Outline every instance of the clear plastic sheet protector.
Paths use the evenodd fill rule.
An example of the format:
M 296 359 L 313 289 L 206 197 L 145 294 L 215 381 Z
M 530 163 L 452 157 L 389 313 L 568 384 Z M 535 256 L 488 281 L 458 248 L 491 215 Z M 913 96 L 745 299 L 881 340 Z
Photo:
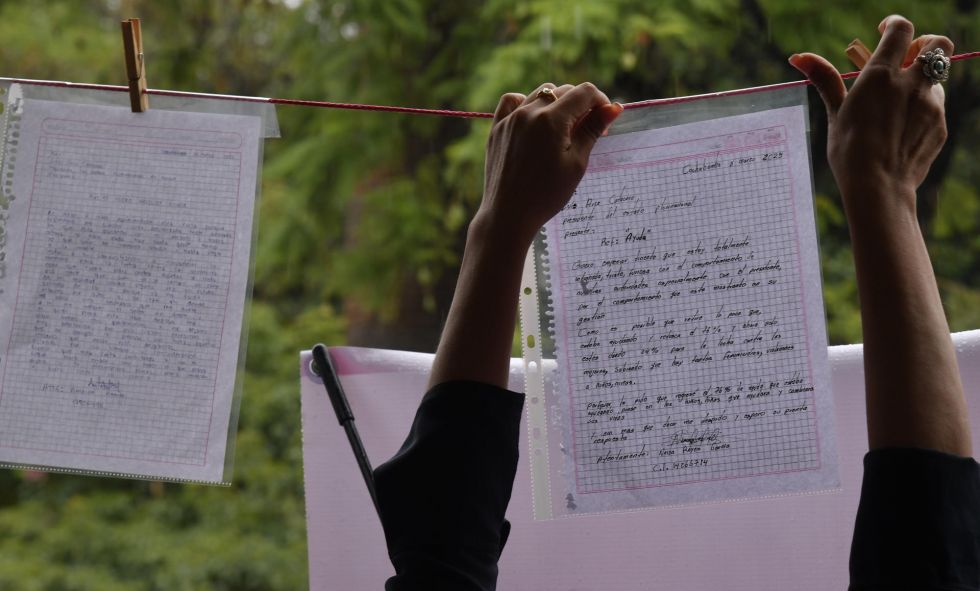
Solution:
M 527 256 L 521 297 L 521 319 L 526 381 L 529 454 L 535 519 L 823 491 L 840 487 L 814 212 L 805 88 L 794 88 L 700 97 L 625 111 L 592 151 L 588 171 L 566 208 L 546 225 Z
M 126 92 L 0 83 L 5 108 L 0 118 L 0 466 L 93 475 L 230 485 L 243 376 L 256 234 L 254 214 L 259 196 L 263 138 L 279 136 L 274 105 L 230 100 L 154 96 L 147 113 L 131 113 Z

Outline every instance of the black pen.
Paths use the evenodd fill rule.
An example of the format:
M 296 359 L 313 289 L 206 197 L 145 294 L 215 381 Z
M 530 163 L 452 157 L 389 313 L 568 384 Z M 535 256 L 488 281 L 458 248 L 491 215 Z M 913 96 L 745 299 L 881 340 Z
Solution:
M 327 348 L 323 344 L 318 344 L 313 347 L 312 352 L 314 364 L 312 368 L 321 378 L 334 409 L 340 425 L 344 428 L 375 508 L 380 518 L 380 511 L 377 498 L 371 465 L 358 432 L 354 424 L 354 417 L 329 355 Z

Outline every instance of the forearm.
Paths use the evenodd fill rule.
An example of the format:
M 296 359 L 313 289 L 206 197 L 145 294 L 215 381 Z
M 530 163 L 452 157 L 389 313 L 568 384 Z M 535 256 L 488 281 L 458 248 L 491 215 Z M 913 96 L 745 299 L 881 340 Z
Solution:
M 530 243 L 530 239 L 503 232 L 488 215 L 477 214 L 470 226 L 456 291 L 439 346 L 430 379 L 430 387 L 451 380 L 470 380 L 507 388 L 510 359 L 524 258 Z
M 530 95 L 508 94 L 503 96 L 496 110 L 488 144 L 484 193 L 479 211 L 470 225 L 457 287 L 433 366 L 429 386 L 449 380 L 471 380 L 506 388 L 524 259 L 536 232 L 568 202 L 587 166 L 590 152 L 596 141 L 623 110 L 622 106 L 613 104 L 591 83 L 558 86 L 546 82 Z
M 896 446 L 927 448 L 965 456 L 972 455 L 968 417 L 955 354 L 930 261 L 913 208 L 895 204 L 914 203 L 914 190 L 906 187 L 888 187 L 887 183 L 870 183 L 864 188 L 843 188 L 851 233 L 862 315 L 869 443 L 871 449 Z

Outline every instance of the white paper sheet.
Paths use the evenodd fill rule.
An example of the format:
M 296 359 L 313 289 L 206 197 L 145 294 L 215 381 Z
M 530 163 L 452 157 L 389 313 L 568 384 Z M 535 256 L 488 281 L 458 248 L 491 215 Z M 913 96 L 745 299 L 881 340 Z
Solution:
M 261 123 L 257 117 L 154 111 L 135 115 L 127 109 L 24 99 L 19 110 L 12 197 L 6 221 L 6 274 L 0 281 L 0 462 L 209 482 L 222 482 L 248 278 Z
M 535 485 L 552 487 L 556 516 L 829 489 L 838 486 L 836 449 L 804 113 L 802 105 L 602 138 L 592 153 L 588 171 L 568 205 L 546 227 L 558 373 L 554 381 L 558 397 L 548 427 L 555 437 L 548 456 L 562 476 Z

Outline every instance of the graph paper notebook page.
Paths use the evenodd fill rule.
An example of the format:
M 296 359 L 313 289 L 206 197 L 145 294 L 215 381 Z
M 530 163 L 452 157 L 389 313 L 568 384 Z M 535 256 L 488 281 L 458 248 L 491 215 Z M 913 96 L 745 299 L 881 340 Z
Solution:
M 11 105 L 7 145 L 14 148 L 5 163 L 12 179 L 5 186 L 5 271 L 0 287 L 0 461 L 6 464 L 218 483 L 224 481 L 249 270 L 253 210 L 259 161 L 261 118 L 154 110 L 139 115 L 122 108 L 26 99 Z
M 528 388 L 536 514 L 537 518 L 831 489 L 838 484 L 831 401 L 804 107 L 794 106 L 606 137 L 595 146 L 586 174 L 568 205 L 545 227 L 545 247 L 537 246 L 538 265 L 554 316 L 544 315 L 544 345 L 553 344 L 558 368 L 551 373 L 527 335 L 533 298 L 524 296 L 522 315 L 528 371 Z

